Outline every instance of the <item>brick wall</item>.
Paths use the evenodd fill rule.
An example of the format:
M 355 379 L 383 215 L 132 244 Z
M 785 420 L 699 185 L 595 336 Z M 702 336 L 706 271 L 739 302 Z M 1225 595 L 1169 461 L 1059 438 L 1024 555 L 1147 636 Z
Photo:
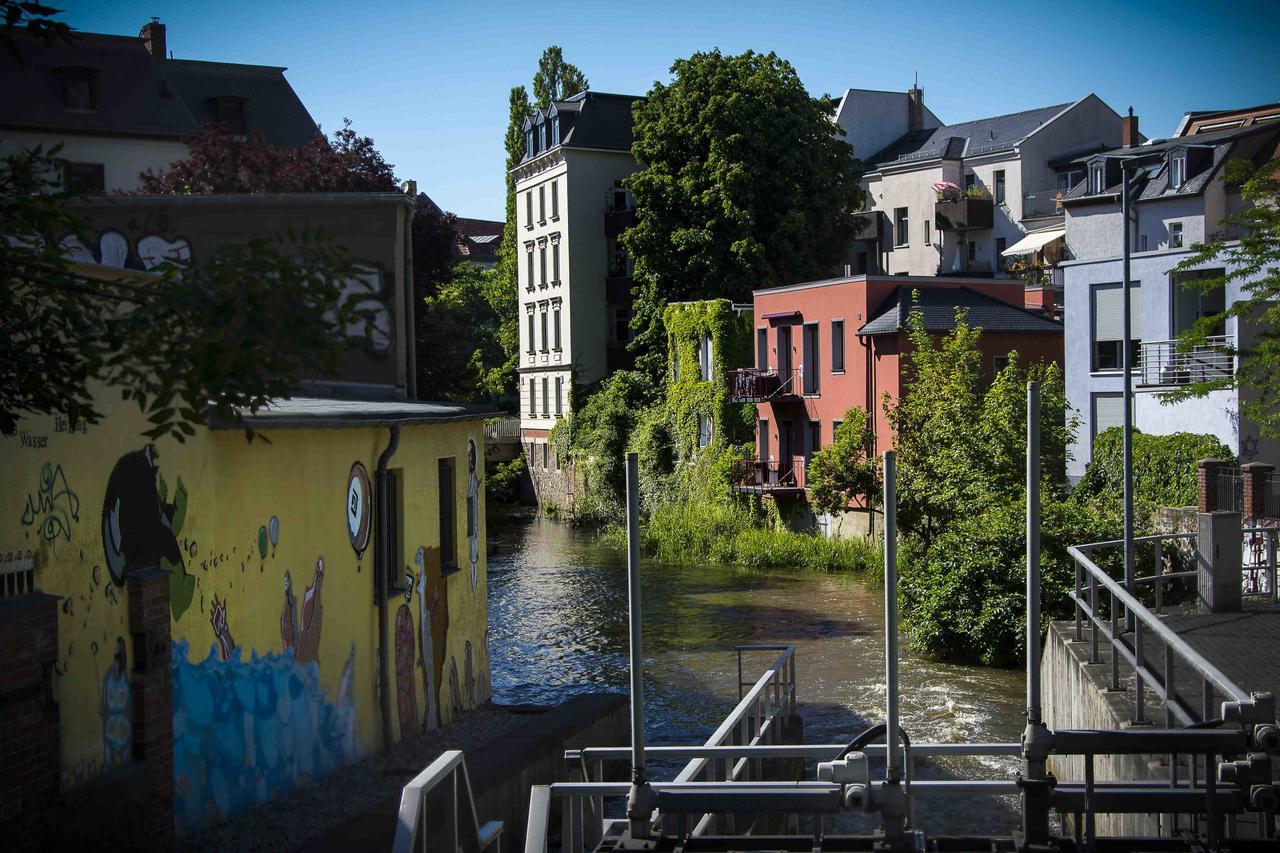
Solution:
M 1243 477 L 1243 517 L 1247 523 L 1266 517 L 1266 492 L 1269 477 L 1274 470 L 1274 465 L 1260 462 L 1251 462 L 1241 466 Z
M 0 702 L 0 833 L 7 851 L 46 850 L 55 821 L 59 783 L 60 742 L 58 709 L 53 700 L 52 680 L 58 652 L 57 597 L 39 592 L 0 602 Z

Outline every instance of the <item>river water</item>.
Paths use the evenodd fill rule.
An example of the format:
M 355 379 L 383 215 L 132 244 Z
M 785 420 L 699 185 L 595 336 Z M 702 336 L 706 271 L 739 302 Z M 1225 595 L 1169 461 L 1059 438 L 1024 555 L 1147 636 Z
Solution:
M 647 741 L 652 744 L 702 744 L 737 702 L 735 643 L 794 644 L 797 649 L 797 700 L 807 743 L 844 743 L 884 714 L 883 590 L 863 585 L 856 576 L 795 570 L 759 570 L 720 565 L 674 565 L 645 560 L 641 571 Z M 553 704 L 579 692 L 628 691 L 626 555 L 598 541 L 592 533 L 548 520 L 514 521 L 489 535 L 498 551 L 488 562 L 492 698 L 500 704 Z M 914 657 L 903 640 L 900 669 L 902 724 L 915 742 L 1017 742 L 1024 726 L 1023 673 L 1019 671 L 942 664 Z M 917 826 L 933 833 L 1007 833 L 1016 819 L 1012 798 L 961 799 L 937 796 L 917 799 Z M 918 767 L 917 778 L 1011 778 L 1018 766 L 1015 758 L 949 758 Z M 754 680 L 774 658 L 772 653 L 758 652 L 744 660 L 744 680 Z M 671 778 L 674 768 L 658 768 L 658 778 Z M 841 828 L 852 832 L 863 824 L 846 822 Z

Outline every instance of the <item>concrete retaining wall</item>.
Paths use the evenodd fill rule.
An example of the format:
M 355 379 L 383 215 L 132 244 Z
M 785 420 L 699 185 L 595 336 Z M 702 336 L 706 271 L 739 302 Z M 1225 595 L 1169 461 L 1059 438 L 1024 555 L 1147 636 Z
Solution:
M 1109 646 L 1100 638 L 1100 664 L 1089 664 L 1090 639 L 1086 628 L 1083 642 L 1074 641 L 1074 622 L 1055 622 L 1050 625 L 1041 662 L 1043 716 L 1049 729 L 1126 729 L 1134 726 L 1135 706 L 1133 702 L 1132 671 L 1127 665 L 1121 665 L 1121 691 L 1109 692 L 1110 670 Z M 1095 759 L 1095 779 L 1099 782 L 1118 780 L 1151 780 L 1162 783 L 1167 782 L 1169 769 L 1159 759 L 1149 760 L 1144 756 L 1100 756 Z M 1152 836 L 1158 833 L 1157 818 L 1152 815 L 1098 815 L 1096 822 L 1098 835 Z M 1083 756 L 1050 758 L 1050 769 L 1060 781 L 1083 781 L 1085 777 L 1085 760 Z M 1187 769 L 1183 766 L 1179 778 L 1186 778 Z

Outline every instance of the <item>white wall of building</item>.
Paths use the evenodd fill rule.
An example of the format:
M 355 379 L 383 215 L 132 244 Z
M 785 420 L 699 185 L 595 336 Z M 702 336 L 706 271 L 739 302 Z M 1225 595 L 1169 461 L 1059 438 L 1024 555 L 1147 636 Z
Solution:
M 62 145 L 58 158 L 79 163 L 95 163 L 104 165 L 104 185 L 107 193 L 117 190 L 132 191 L 140 187 L 139 174 L 148 169 L 158 173 L 167 170 L 171 164 L 189 156 L 189 148 L 179 140 L 129 138 L 7 130 L 0 139 L 0 157 L 41 146 L 46 152 L 55 145 Z
M 835 122 L 846 131 L 843 139 L 853 147 L 854 157 L 865 158 L 877 153 L 908 132 L 908 97 L 906 93 L 857 89 L 846 89 L 837 110 Z M 943 123 L 924 105 L 922 111 L 922 130 L 940 127 Z

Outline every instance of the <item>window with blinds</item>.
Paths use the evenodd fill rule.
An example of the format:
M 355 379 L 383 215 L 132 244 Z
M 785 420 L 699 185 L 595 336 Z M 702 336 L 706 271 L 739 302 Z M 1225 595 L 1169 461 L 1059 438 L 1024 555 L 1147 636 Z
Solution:
M 1123 426 L 1123 395 L 1118 393 L 1094 393 L 1092 397 L 1093 414 L 1092 423 L 1092 434 L 1094 438 L 1108 428 Z
M 1123 287 L 1118 283 L 1092 285 L 1092 305 L 1094 338 L 1091 370 L 1095 371 L 1118 370 L 1123 368 L 1121 343 L 1124 332 Z M 1139 365 L 1140 345 L 1143 336 L 1140 283 L 1133 282 L 1130 291 L 1130 342 L 1131 364 L 1135 369 Z

